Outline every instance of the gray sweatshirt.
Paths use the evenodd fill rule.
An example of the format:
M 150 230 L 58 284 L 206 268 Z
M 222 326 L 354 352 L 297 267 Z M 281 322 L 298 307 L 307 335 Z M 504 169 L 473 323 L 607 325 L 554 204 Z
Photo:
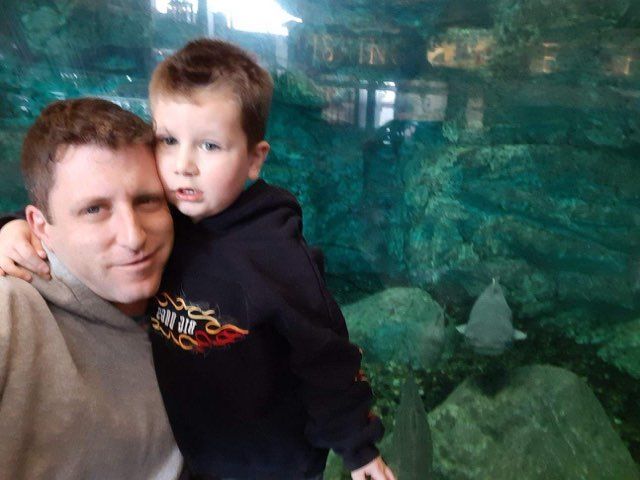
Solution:
M 50 258 L 54 279 L 48 282 L 35 278 L 32 284 L 13 278 L 0 278 L 0 479 L 27 479 L 172 480 L 178 477 L 182 461 L 173 438 L 156 381 L 147 334 L 130 318 L 97 296 L 75 278 L 51 254 Z

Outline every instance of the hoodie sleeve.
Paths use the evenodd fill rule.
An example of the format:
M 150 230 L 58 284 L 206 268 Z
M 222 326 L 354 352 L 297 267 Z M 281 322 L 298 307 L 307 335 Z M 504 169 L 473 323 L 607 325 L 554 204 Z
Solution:
M 345 321 L 337 304 L 327 289 L 317 263 L 303 238 L 300 236 L 268 249 L 271 254 L 263 256 L 262 277 L 269 283 L 274 294 L 276 328 L 287 340 L 290 346 L 290 362 L 292 371 L 300 379 L 300 393 L 306 406 L 309 420 L 304 431 L 310 443 L 319 448 L 331 448 L 342 457 L 347 468 L 353 471 L 370 462 L 379 454 L 374 444 L 383 436 L 383 428 L 379 419 L 371 414 L 372 392 L 360 369 L 361 353 L 357 346 L 349 342 Z
M 2 405 L 2 400 L 4 396 L 5 385 L 7 380 L 10 361 L 10 351 L 9 349 L 11 342 L 12 325 L 8 313 L 7 308 L 3 308 L 0 312 L 0 405 Z M 0 285 L 0 293 L 4 293 L 3 289 Z M 6 300 L 3 297 L 2 300 Z
M 35 381 L 39 372 L 34 373 L 31 367 L 34 363 L 34 358 L 38 356 L 39 337 L 45 329 L 51 316 L 44 301 L 39 295 L 31 284 L 11 277 L 0 278 L 0 399 L 6 392 L 7 386 L 14 382 L 20 382 L 30 377 L 31 372 Z M 0 402 L 0 411 L 3 411 L 2 402 Z M 38 329 L 41 321 L 43 328 Z M 33 386 L 28 381 L 29 389 Z

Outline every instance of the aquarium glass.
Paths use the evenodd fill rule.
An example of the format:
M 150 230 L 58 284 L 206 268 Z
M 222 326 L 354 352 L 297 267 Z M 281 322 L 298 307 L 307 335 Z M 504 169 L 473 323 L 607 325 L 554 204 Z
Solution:
M 92 95 L 109 99 L 148 119 L 147 86 L 154 65 L 191 39 L 206 35 L 231 41 L 251 51 L 274 78 L 275 90 L 267 136 L 271 149 L 262 177 L 293 192 L 303 208 L 305 239 L 324 253 L 325 279 L 344 312 L 352 340 L 363 348 L 364 368 L 376 396 L 374 411 L 382 417 L 387 433 L 380 449 L 402 479 L 639 479 L 640 458 L 640 0 L 111 0 L 3 0 L 0 33 L 0 210 L 13 211 L 27 202 L 19 170 L 20 147 L 27 128 L 45 105 L 58 99 Z M 336 455 L 330 456 L 325 479 L 349 478 Z

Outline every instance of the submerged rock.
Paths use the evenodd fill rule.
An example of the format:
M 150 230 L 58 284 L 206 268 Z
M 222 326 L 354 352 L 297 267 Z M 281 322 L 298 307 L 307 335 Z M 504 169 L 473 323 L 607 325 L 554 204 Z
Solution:
M 544 328 L 553 327 L 563 335 L 573 340 L 579 345 L 589 345 L 597 347 L 597 355 L 604 361 L 625 373 L 636 379 L 640 379 L 640 318 L 629 320 L 621 320 L 613 316 L 596 315 L 583 308 L 578 308 L 559 313 L 553 317 L 543 318 L 540 323 Z
M 636 320 L 622 323 L 615 326 L 612 330 L 612 335 L 598 351 L 598 355 L 603 359 L 635 378 L 640 380 L 640 318 Z
M 467 379 L 438 407 L 429 414 L 434 446 L 434 468 L 443 479 L 455 480 L 488 478 L 495 480 L 520 478 L 530 480 L 639 480 L 640 474 L 627 449 L 612 427 L 600 403 L 584 381 L 571 372 L 552 366 L 530 366 L 520 368 L 510 373 L 506 386 L 491 396 L 483 394 L 475 378 Z
M 443 352 L 446 334 L 442 308 L 423 290 L 416 288 L 393 287 L 343 307 L 343 311 L 350 334 L 351 340 L 363 349 L 365 358 L 383 362 L 396 361 L 402 363 L 408 363 L 415 368 L 431 368 L 437 363 Z

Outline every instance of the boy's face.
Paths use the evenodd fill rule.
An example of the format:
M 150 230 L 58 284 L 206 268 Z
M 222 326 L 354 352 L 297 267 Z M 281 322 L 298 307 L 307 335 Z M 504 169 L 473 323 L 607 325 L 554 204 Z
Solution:
M 252 148 L 248 147 L 246 135 L 241 126 L 241 112 L 237 99 L 227 90 L 220 89 L 209 92 L 203 92 L 191 98 L 160 95 L 152 101 L 153 118 L 158 141 L 156 152 L 159 173 L 169 202 L 195 221 L 220 213 L 232 204 L 242 192 L 246 181 L 257 179 L 269 149 L 268 142 L 262 141 Z

